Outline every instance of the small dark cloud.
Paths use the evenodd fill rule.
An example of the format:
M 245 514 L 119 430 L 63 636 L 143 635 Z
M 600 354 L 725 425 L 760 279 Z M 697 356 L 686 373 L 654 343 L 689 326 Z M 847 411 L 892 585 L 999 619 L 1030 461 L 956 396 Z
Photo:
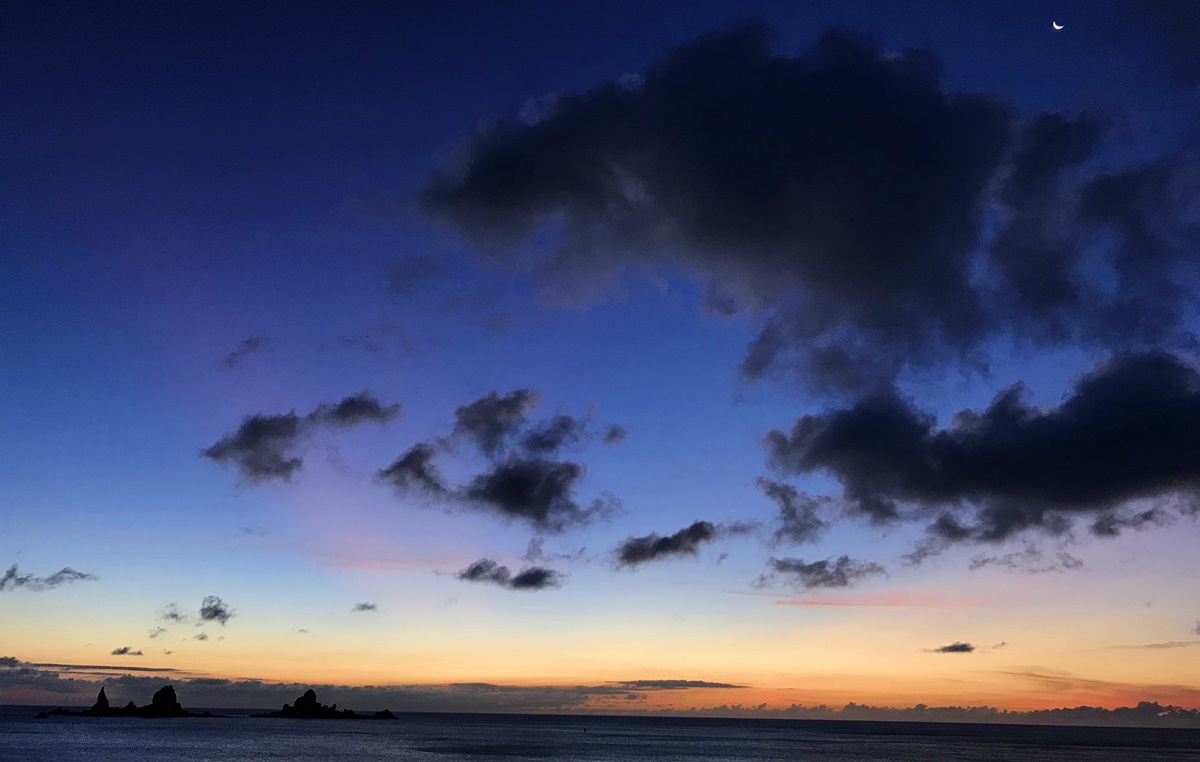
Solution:
M 1035 574 L 1052 572 L 1075 571 L 1083 568 L 1084 564 L 1082 560 L 1062 550 L 1050 555 L 1033 545 L 1026 545 L 1022 550 L 1000 555 L 977 555 L 971 559 L 969 570 L 974 571 L 990 566 L 995 566 Z
M 223 364 L 226 368 L 233 368 L 239 366 L 249 357 L 267 348 L 271 344 L 271 339 L 264 335 L 255 335 L 242 340 L 237 346 L 224 357 Z
M 433 494 L 445 494 L 450 491 L 433 462 L 436 452 L 434 447 L 427 443 L 417 443 L 387 467 L 378 472 L 377 477 L 392 486 L 399 492 L 403 494 L 415 489 Z
M 308 634 L 309 630 L 302 628 L 296 630 L 297 634 L 302 634 L 300 635 Z
M 615 552 L 618 567 L 636 567 L 642 564 L 672 557 L 695 556 L 700 546 L 718 538 L 719 531 L 717 526 L 707 521 L 698 521 L 670 535 L 664 536 L 653 533 L 645 536 L 628 538 L 617 547 Z
M 213 445 L 201 452 L 203 456 L 217 463 L 233 465 L 249 482 L 258 483 L 273 479 L 288 479 L 302 467 L 302 460 L 293 453 L 303 433 L 303 420 L 294 411 L 275 415 L 257 414 L 246 417 L 235 431 L 224 436 Z
M 1200 635 L 1200 620 L 1197 620 L 1196 625 L 1193 630 L 1193 634 Z
M 140 650 L 135 650 L 131 647 L 127 646 L 124 646 L 113 649 L 110 655 L 119 656 L 142 656 L 143 652 Z
M 533 591 L 559 587 L 561 583 L 559 572 L 543 567 L 531 567 L 522 570 L 512 577 L 509 583 L 510 588 L 516 590 L 526 590 Z
M 976 649 L 975 645 L 965 642 L 956 642 L 951 644 L 928 650 L 932 653 L 973 653 Z
M 65 567 L 47 577 L 38 577 L 31 574 L 18 574 L 18 564 L 13 564 L 0 579 L 0 592 L 7 590 L 25 589 L 31 591 L 44 591 L 77 581 L 92 580 L 99 579 L 95 575 L 77 571 L 70 567 Z
M 354 605 L 351 610 L 353 612 L 377 612 L 378 608 L 377 604 L 373 602 L 359 602 Z
M 202 632 L 194 635 L 192 639 L 199 641 L 206 641 L 210 639 L 206 632 Z
M 446 264 L 433 255 L 420 255 L 406 258 L 396 263 L 389 274 L 387 284 L 389 292 L 398 298 L 407 299 L 418 295 L 422 291 L 442 280 L 447 276 L 449 271 Z
M 561 575 L 553 570 L 536 566 L 523 569 L 514 576 L 506 566 L 500 565 L 491 559 L 482 558 L 456 574 L 457 578 L 464 581 L 488 583 L 514 590 L 525 591 L 535 591 L 560 587 L 562 582 Z
M 539 404 L 542 394 L 541 390 L 518 389 L 501 396 L 494 391 L 466 405 L 458 407 L 455 412 L 455 433 L 467 437 L 486 455 L 491 456 L 497 454 L 506 441 L 515 434 L 524 423 L 526 414 Z
M 471 505 L 509 520 L 527 522 L 539 531 L 560 532 L 571 526 L 586 523 L 596 516 L 616 511 L 619 505 L 615 499 L 608 496 L 595 500 L 585 507 L 575 499 L 574 494 L 577 485 L 585 473 L 582 465 L 574 462 L 545 460 L 538 458 L 514 458 L 497 464 L 473 478 L 462 493 L 462 497 Z
M 168 631 L 167 628 L 158 626 L 153 629 L 148 631 L 148 636 L 150 639 L 154 639 L 160 636 Z
M 207 596 L 203 599 L 199 616 L 201 622 L 217 622 L 223 626 L 227 624 L 228 620 L 234 616 L 235 611 L 230 607 L 220 598 L 216 596 Z
M 760 587 L 769 587 L 780 579 L 786 584 L 803 589 L 848 587 L 865 578 L 886 573 L 885 568 L 879 564 L 850 558 L 846 554 L 837 558 L 808 562 L 794 558 L 771 558 L 768 563 L 769 572 L 760 576 L 755 584 Z
M 881 392 L 849 407 L 798 419 L 790 432 L 772 431 L 765 440 L 772 464 L 786 475 L 824 471 L 839 479 L 848 511 L 880 523 L 921 519 L 936 511 L 944 514 L 931 529 L 932 551 L 951 542 L 999 542 L 1031 530 L 1063 535 L 1077 518 L 1088 518 L 1102 535 L 1163 520 L 1165 511 L 1186 512 L 1200 495 L 1200 373 L 1176 356 L 1158 352 L 1117 356 L 1083 376 L 1066 399 L 1056 407 L 1038 408 L 1027 402 L 1021 383 L 1000 392 L 986 409 L 960 411 L 947 428 L 939 428 L 934 417 L 894 391 Z M 1127 502 L 1156 498 L 1161 506 L 1152 511 L 1122 513 Z M 970 519 L 963 522 L 944 511 L 971 513 Z
M 994 650 L 1005 648 L 1009 645 L 1007 641 L 1003 641 L 993 644 L 990 648 Z
M 20 666 L 22 662 L 14 657 L 0 657 L 0 667 L 9 668 L 15 668 Z
M 579 442 L 584 436 L 586 429 L 586 421 L 563 414 L 559 414 L 527 431 L 521 441 L 522 447 L 529 452 L 535 454 L 544 454 L 556 452 L 565 446 Z
M 792 486 L 758 477 L 755 484 L 778 506 L 777 526 L 772 537 L 776 543 L 801 544 L 816 541 L 828 526 L 828 522 L 821 518 L 820 513 L 827 499 L 800 493 Z
M 627 434 L 626 429 L 619 425 L 611 425 L 606 428 L 602 439 L 602 443 L 610 445 L 620 443 L 626 438 Z
M 165 655 L 170 655 L 174 653 L 174 650 L 165 650 L 165 649 L 161 652 Z
M 384 424 L 399 415 L 401 407 L 397 404 L 383 404 L 367 391 L 348 396 L 335 404 L 322 403 L 306 416 L 299 416 L 294 410 L 284 414 L 257 414 L 246 417 L 235 431 L 224 436 L 214 444 L 200 452 L 204 457 L 222 465 L 233 465 L 250 483 L 259 483 L 274 479 L 287 480 L 303 466 L 297 451 L 304 440 L 316 428 L 324 427 L 347 428 L 370 422 Z
M 159 614 L 159 619 L 164 621 L 180 623 L 188 621 L 189 617 L 178 610 L 177 603 L 168 603 Z
M 401 405 L 397 403 L 388 405 L 383 404 L 373 395 L 365 390 L 344 398 L 336 404 L 320 404 L 309 416 L 314 422 L 342 427 L 352 427 L 371 422 L 382 424 L 389 422 L 396 418 L 401 413 Z

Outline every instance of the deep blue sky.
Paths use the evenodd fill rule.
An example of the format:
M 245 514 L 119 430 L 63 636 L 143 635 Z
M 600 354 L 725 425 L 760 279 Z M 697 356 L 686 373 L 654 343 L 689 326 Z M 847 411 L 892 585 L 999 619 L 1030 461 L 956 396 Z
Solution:
M 828 28 L 841 27 L 874 39 L 880 61 L 916 47 L 941 57 L 941 91 L 980 93 L 1010 105 L 1022 125 L 1044 112 L 1104 115 L 1105 138 L 1081 166 L 1092 174 L 1177 155 L 1198 124 L 1194 82 L 1178 71 L 1153 3 L 1046 2 L 274 3 L 8 3 L 4 4 L 0 199 L 0 564 L 43 576 L 68 565 L 101 578 L 19 599 L 26 661 L 96 660 L 144 635 L 165 603 L 219 592 L 238 604 L 255 645 L 220 657 L 185 644 L 188 669 L 248 675 L 278 632 L 325 628 L 329 667 L 316 677 L 353 683 L 376 642 L 342 619 L 356 599 L 417 612 L 433 625 L 384 650 L 396 659 L 453 629 L 496 618 L 529 637 L 513 647 L 516 660 L 542 643 L 524 616 L 487 598 L 458 600 L 456 573 L 478 558 L 559 567 L 569 602 L 537 611 L 559 623 L 551 652 L 568 651 L 571 633 L 604 631 L 606 607 L 624 599 L 635 614 L 674 616 L 664 598 L 717 620 L 760 621 L 732 592 L 752 592 L 770 557 L 868 559 L 890 569 L 871 582 L 883 592 L 1024 593 L 1031 578 L 966 571 L 973 555 L 1069 552 L 1090 564 L 1063 589 L 1086 590 L 1088 616 L 1107 622 L 1146 597 L 1163 599 L 1133 639 L 1183 640 L 1191 615 L 1175 574 L 1188 568 L 1182 540 L 1161 527 L 1108 540 L 1082 525 L 1073 545 L 1052 527 L 959 545 L 920 568 L 900 564 L 929 520 L 887 525 L 842 513 L 817 546 L 794 552 L 770 543 L 775 508 L 754 481 L 765 475 L 836 502 L 850 495 L 853 476 L 836 457 L 803 473 L 772 473 L 762 445 L 766 432 L 854 401 L 816 391 L 784 373 L 750 380 L 737 370 L 770 310 L 723 317 L 701 306 L 710 271 L 655 262 L 651 278 L 632 264 L 584 303 L 546 287 L 520 256 L 498 255 L 418 202 L 433 177 L 500 124 L 532 126 L 537 103 L 640 75 L 681 44 L 754 17 L 770 26 L 775 56 L 803 55 Z M 545 390 L 532 422 L 560 411 L 586 421 L 591 433 L 572 455 L 587 466 L 578 500 L 611 492 L 625 511 L 588 526 L 544 534 L 547 551 L 581 556 L 520 560 L 533 533 L 527 524 L 396 495 L 376 474 L 413 445 L 452 435 L 457 406 L 515 389 Z M 1001 390 L 1024 381 L 1032 404 L 1054 407 L 1070 394 L 1073 382 L 1124 345 L 1068 340 L 1018 345 L 996 330 L 971 347 L 991 364 L 988 374 L 943 359 L 889 380 L 944 426 L 963 408 L 982 409 Z M 289 479 L 255 481 L 202 452 L 254 414 L 305 413 L 363 390 L 405 409 L 385 426 L 319 427 L 303 442 L 304 468 Z M 659 567 L 614 572 L 612 550 L 626 538 L 674 533 L 700 519 L 717 524 L 721 545 Z M 564 661 L 480 677 L 577 679 L 655 662 L 648 644 L 644 659 Z M 449 481 L 464 485 L 489 462 L 461 441 L 439 463 Z M 992 638 L 930 617 L 907 634 L 917 639 Z M 276 678 L 305 666 L 304 649 L 288 646 L 267 670 Z M 761 664 L 737 661 L 738 680 L 786 685 Z M 1196 169 L 1180 163 L 1172 197 L 1186 211 Z M 466 679 L 461 673 L 399 669 L 389 680 Z M 1174 493 L 1138 481 L 1112 505 Z M 1023 609 L 1010 619 L 1021 634 L 1054 627 Z M 840 643 L 853 622 L 804 623 Z M 712 624 L 702 640 L 714 650 L 740 636 Z M 88 627 L 51 599 L 77 593 Z M 628 432 L 620 444 L 602 445 L 599 433 L 612 424 Z M 1144 577 L 1127 567 L 1141 553 L 1158 554 Z M 1012 658 L 1051 660 L 1063 641 Z M 518 242 L 533 255 L 563 240 L 551 229 L 547 243 Z M 925 689 L 894 674 L 904 701 Z M 1019 696 L 984 679 L 979 696 Z M 1027 554 L 990 569 L 1044 564 Z M 447 623 L 436 613 L 451 605 L 470 610 Z M 751 520 L 764 522 L 757 534 L 726 529 Z M 602 281 L 584 266 L 575 273 L 583 282 Z M 954 498 L 969 512 L 979 495 Z M 637 630 L 633 613 L 617 629 Z

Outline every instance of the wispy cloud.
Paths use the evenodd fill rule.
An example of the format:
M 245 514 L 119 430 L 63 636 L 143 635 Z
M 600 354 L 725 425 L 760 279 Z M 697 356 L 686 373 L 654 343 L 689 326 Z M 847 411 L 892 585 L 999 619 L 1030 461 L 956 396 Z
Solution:
M 13 564 L 0 579 L 0 591 L 22 589 L 33 591 L 43 591 L 55 588 L 71 582 L 98 579 L 95 575 L 77 571 L 70 567 L 66 567 L 46 577 L 40 577 L 30 574 L 18 574 L 18 565 Z

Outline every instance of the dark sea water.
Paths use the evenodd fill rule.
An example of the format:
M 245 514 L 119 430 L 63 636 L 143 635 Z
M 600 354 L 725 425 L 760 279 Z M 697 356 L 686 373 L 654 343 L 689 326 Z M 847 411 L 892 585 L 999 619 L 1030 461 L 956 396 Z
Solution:
M 592 717 L 412 714 L 395 721 L 306 721 L 236 717 L 217 719 L 118 719 L 54 718 L 37 721 L 31 708 L 0 707 L 0 762 L 105 762 L 112 759 L 152 762 L 221 762 L 260 760 L 320 760 L 324 762 L 391 760 L 421 762 L 554 760 L 559 762 L 584 761 L 725 762 L 735 760 L 779 760 L 823 762 L 1046 762 L 1064 760 L 1091 762 L 1200 762 L 1200 730 L 1165 730 L 948 724 Z

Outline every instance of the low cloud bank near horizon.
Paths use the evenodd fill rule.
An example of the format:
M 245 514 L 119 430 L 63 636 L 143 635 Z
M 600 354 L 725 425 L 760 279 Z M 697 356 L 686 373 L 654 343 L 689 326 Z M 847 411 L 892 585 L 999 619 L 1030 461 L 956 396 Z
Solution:
M 71 665 L 37 665 L 8 656 L 0 657 L 0 703 L 65 706 L 89 706 L 103 685 L 111 703 L 144 702 L 162 685 L 173 684 L 185 708 L 261 709 L 292 701 L 311 687 L 321 701 L 368 712 L 385 708 L 399 712 L 524 713 L 584 713 L 797 719 L 826 719 L 1057 724 L 1200 728 L 1200 709 L 1143 700 L 1135 706 L 1110 709 L 1086 706 L 1024 711 L 981 706 L 941 706 L 885 707 L 850 702 L 842 706 L 792 704 L 786 707 L 735 703 L 709 707 L 651 709 L 645 704 L 650 694 L 683 696 L 690 690 L 753 690 L 753 686 L 685 679 L 640 679 L 574 686 L 518 686 L 487 683 L 456 683 L 435 685 L 352 686 L 324 684 L 284 683 L 202 677 L 180 678 L 176 671 L 164 668 L 159 675 L 145 674 L 155 668 L 143 668 L 135 675 L 129 667 L 86 667 L 86 673 Z M 1170 695 L 1172 701 L 1200 705 L 1200 691 L 1179 686 L 1144 686 L 1145 691 Z M 95 674 L 96 669 L 127 670 L 126 674 Z M 1113 689 L 1135 687 L 1113 683 Z

